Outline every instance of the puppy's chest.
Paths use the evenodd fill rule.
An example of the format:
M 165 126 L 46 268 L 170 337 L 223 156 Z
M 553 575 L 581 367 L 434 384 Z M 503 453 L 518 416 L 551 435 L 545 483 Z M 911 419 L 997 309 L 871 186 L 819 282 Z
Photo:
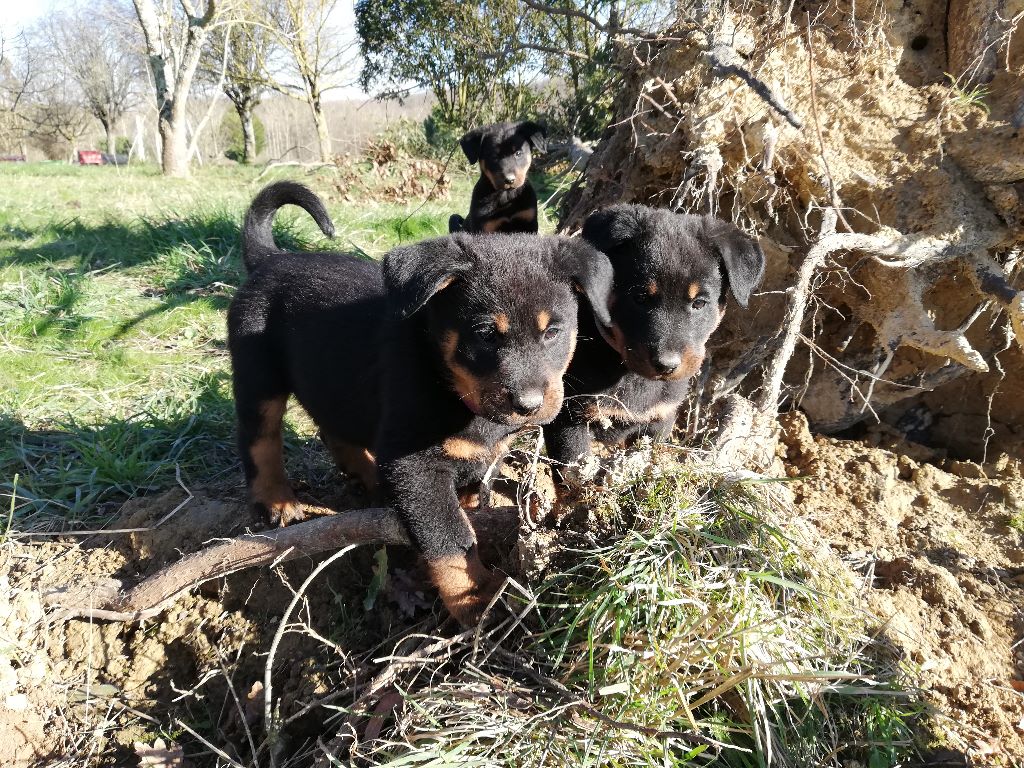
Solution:
M 582 397 L 580 407 L 584 420 L 600 428 L 624 428 L 657 422 L 674 416 L 688 391 L 688 381 L 652 381 L 633 374 L 626 374 L 619 383 L 603 392 Z

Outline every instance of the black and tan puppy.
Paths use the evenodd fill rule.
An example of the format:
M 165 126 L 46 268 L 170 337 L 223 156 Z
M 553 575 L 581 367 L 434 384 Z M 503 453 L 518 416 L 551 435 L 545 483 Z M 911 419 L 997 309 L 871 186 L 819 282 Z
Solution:
M 473 189 L 469 213 L 466 219 L 456 213 L 449 218 L 449 232 L 463 231 L 473 233 L 508 232 L 536 233 L 538 229 L 537 208 L 537 196 L 527 177 L 534 151 L 543 151 L 545 147 L 545 128 L 536 122 L 494 124 L 470 130 L 459 141 L 469 163 L 479 163 L 481 175 Z
M 582 237 L 609 256 L 615 272 L 610 332 L 604 332 L 588 317 L 580 314 L 579 345 L 566 377 L 566 403 L 558 417 L 544 429 L 549 456 L 558 464 L 571 465 L 590 454 L 591 438 L 610 444 L 627 444 L 644 435 L 660 441 L 669 436 L 692 377 L 702 368 L 706 343 L 724 316 L 728 291 L 743 308 L 763 275 L 765 260 L 759 244 L 732 224 L 707 216 L 684 215 L 638 205 L 617 205 L 590 215 L 584 224 Z M 571 472 L 562 472 L 563 479 L 571 480 Z
M 375 469 L 385 499 L 396 509 L 423 555 L 448 610 L 463 623 L 473 623 L 497 584 L 479 559 L 473 530 L 457 499 L 457 489 L 478 483 L 509 437 L 526 424 L 543 424 L 555 417 L 563 402 L 563 376 L 575 347 L 578 315 L 574 288 L 586 296 L 602 324 L 611 323 L 606 310 L 613 272 L 605 256 L 580 239 L 510 235 L 480 238 L 459 234 L 391 250 L 380 263 L 338 253 L 287 253 L 276 250 L 269 225 L 276 209 L 291 202 L 308 210 L 327 232 L 330 224 L 318 198 L 300 185 L 280 182 L 263 190 L 254 200 L 245 223 L 244 256 L 250 275 L 230 305 L 228 325 L 240 448 L 251 500 L 278 522 L 301 519 L 302 510 L 288 482 L 283 465 L 281 423 L 289 395 L 293 393 L 317 425 L 338 463 L 372 483 Z

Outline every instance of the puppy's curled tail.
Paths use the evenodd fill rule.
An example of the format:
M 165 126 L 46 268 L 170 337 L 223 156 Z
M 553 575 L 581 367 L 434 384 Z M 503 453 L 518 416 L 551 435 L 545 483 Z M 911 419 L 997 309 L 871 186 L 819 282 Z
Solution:
M 273 238 L 272 221 L 278 209 L 289 204 L 301 207 L 315 220 L 324 235 L 332 238 L 335 233 L 334 225 L 320 198 L 304 185 L 289 181 L 280 181 L 267 186 L 258 193 L 248 209 L 242 230 L 242 255 L 246 270 L 251 273 L 269 256 L 280 251 Z

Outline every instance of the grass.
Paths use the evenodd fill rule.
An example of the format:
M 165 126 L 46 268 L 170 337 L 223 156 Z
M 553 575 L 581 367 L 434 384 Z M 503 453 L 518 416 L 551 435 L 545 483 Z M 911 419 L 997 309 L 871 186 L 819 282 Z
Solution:
M 854 589 L 839 563 L 779 529 L 770 487 L 724 484 L 708 470 L 678 465 L 674 460 L 593 499 L 601 543 L 564 533 L 554 541 L 555 565 L 514 627 L 507 621 L 481 640 L 471 637 L 400 671 L 395 686 L 404 696 L 404 713 L 380 740 L 360 746 L 359 756 L 374 765 L 647 766 L 721 765 L 738 767 L 859 765 L 875 768 L 903 765 L 916 753 L 911 728 L 922 709 L 900 685 L 902 671 L 865 633 L 865 618 L 852 609 Z M 409 646 L 395 647 L 394 657 L 409 659 Z
M 225 342 L 224 312 L 243 275 L 238 248 L 238 226 L 248 201 L 261 185 L 287 174 L 269 175 L 257 182 L 257 170 L 234 167 L 200 168 L 191 180 L 167 181 L 153 167 L 88 168 L 52 163 L 0 167 L 0 496 L 5 508 L 18 473 L 14 523 L 15 530 L 59 529 L 103 521 L 128 496 L 173 487 L 180 472 L 183 483 L 239 482 L 233 446 L 233 417 Z M 278 218 L 275 235 L 284 246 L 350 248 L 378 257 L 394 245 L 444 233 L 452 207 L 465 205 L 472 179 L 455 173 L 453 200 L 403 204 L 342 200 L 330 173 L 300 177 L 325 197 L 339 236 L 328 243 L 304 213 L 286 209 Z M 293 444 L 307 441 L 310 426 L 294 417 L 289 434 Z

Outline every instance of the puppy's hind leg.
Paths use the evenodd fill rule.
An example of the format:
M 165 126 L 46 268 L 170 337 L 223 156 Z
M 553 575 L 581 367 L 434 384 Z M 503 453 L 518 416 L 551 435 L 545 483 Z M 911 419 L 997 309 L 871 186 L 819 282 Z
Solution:
M 372 495 L 376 492 L 378 484 L 377 469 L 375 458 L 369 450 L 344 441 L 322 431 L 321 436 L 339 469 L 358 478 L 367 492 Z
M 264 398 L 240 398 L 236 393 L 236 405 L 239 429 L 239 447 L 249 491 L 250 502 L 268 516 L 269 522 L 282 525 L 305 519 L 302 508 L 289 483 L 285 470 L 283 452 L 282 423 L 287 401 L 287 394 Z

